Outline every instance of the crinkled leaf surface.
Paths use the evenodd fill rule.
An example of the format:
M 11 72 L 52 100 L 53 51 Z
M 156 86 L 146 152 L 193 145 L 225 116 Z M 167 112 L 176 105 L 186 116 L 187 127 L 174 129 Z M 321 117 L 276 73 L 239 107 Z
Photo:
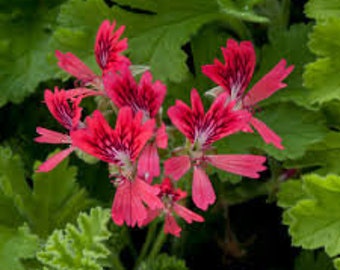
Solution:
M 24 270 L 26 268 L 21 264 L 20 259 L 34 258 L 36 252 L 39 248 L 39 244 L 37 236 L 30 233 L 29 229 L 26 225 L 17 229 L 0 226 L 0 264 L 2 269 L 20 270 Z
M 33 190 L 28 184 L 23 166 L 19 156 L 14 154 L 9 148 L 0 148 L 0 205 L 1 209 L 0 220 L 3 225 L 12 226 L 17 226 L 26 221 L 33 232 L 41 236 L 46 237 L 56 227 L 62 226 L 67 222 L 73 221 L 77 213 L 82 210 L 87 208 L 92 202 L 88 198 L 84 189 L 80 189 L 76 181 L 76 167 L 68 167 L 68 159 L 65 160 L 52 171 L 48 173 L 37 173 L 33 174 Z
M 293 104 L 294 103 L 281 103 L 264 107 L 262 111 L 255 113 L 255 116 L 261 120 L 282 138 L 282 143 L 285 148 L 284 150 L 280 150 L 271 145 L 265 144 L 260 136 L 252 134 L 239 133 L 226 138 L 214 144 L 221 153 L 227 153 L 228 150 L 237 153 L 249 153 L 249 151 L 255 148 L 264 150 L 266 153 L 279 160 L 292 159 L 300 157 L 304 154 L 308 146 L 319 141 L 321 141 L 327 132 L 322 115 L 320 113 L 303 108 Z
M 302 181 L 298 180 L 288 180 L 290 181 L 283 182 L 280 186 L 280 191 L 278 194 L 278 205 L 283 208 L 289 208 L 293 206 L 300 200 L 308 197 L 303 189 L 302 185 Z
M 332 257 L 340 254 L 340 244 L 339 240 L 340 236 L 339 228 L 340 224 L 340 206 L 338 202 L 340 195 L 340 177 L 336 175 L 329 175 L 325 177 L 321 177 L 315 174 L 310 175 L 306 175 L 302 178 L 304 191 L 307 195 L 309 199 L 302 199 L 297 201 L 292 207 L 285 210 L 285 214 L 290 217 L 284 220 L 289 227 L 289 231 L 294 245 L 309 249 L 324 248 L 328 255 Z M 284 189 L 279 192 L 287 192 Z
M 318 56 L 317 60 L 307 66 L 304 76 L 304 83 L 311 91 L 311 102 L 318 103 L 320 104 L 335 99 L 340 99 L 340 79 L 338 75 L 340 71 L 340 43 L 336 37 L 340 30 L 340 18 L 336 15 L 340 13 L 340 6 L 337 0 L 325 1 L 316 0 L 310 2 L 306 7 L 307 16 L 317 20 L 317 24 L 315 26 L 311 35 L 309 44 L 310 50 Z
M 173 256 L 169 256 L 165 254 L 161 254 L 155 258 L 150 258 L 142 262 L 140 266 L 139 265 L 138 270 L 185 270 L 189 269 L 186 266 L 184 261 L 177 258 Z
M 68 224 L 64 230 L 55 230 L 49 238 L 48 238 L 44 249 L 37 254 L 39 261 L 45 265 L 53 269 L 68 270 L 86 269 L 91 270 L 101 270 L 106 265 L 103 260 L 107 258 L 110 252 L 105 245 L 104 241 L 108 240 L 111 234 L 107 228 L 107 224 L 110 218 L 110 210 L 97 207 L 98 208 L 93 208 L 89 214 L 83 213 L 80 214 L 77 219 L 77 225 Z
M 54 3 L 43 3 L 46 1 L 35 1 L 31 0 L 29 3 L 21 4 L 7 12 L 4 10 L 0 10 L 0 23 L 1 27 L 0 34 L 0 85 L 1 89 L 0 98 L 0 107 L 9 102 L 19 103 L 28 95 L 33 92 L 40 82 L 44 81 L 53 77 L 57 67 L 49 61 L 48 57 L 53 51 L 49 43 L 55 24 L 55 19 L 58 13 L 58 10 Z
M 297 270 L 334 270 L 334 267 L 331 259 L 322 251 L 311 251 L 303 250 L 298 256 L 295 260 L 294 265 L 294 269 Z

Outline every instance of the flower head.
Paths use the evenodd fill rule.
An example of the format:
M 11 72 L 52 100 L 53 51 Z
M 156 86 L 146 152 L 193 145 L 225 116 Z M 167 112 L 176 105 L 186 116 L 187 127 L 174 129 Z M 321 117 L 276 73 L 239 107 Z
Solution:
M 79 106 L 81 101 L 81 97 L 77 97 L 73 99 L 73 96 L 69 92 L 64 90 L 59 90 L 56 86 L 53 93 L 50 89 L 45 90 L 44 100 L 50 112 L 57 121 L 68 130 L 68 133 L 73 130 L 77 130 L 81 124 L 80 119 L 82 110 Z M 54 131 L 41 127 L 37 127 L 37 132 L 40 136 L 34 139 L 35 141 L 40 143 L 61 144 L 69 144 L 70 147 L 54 155 L 42 164 L 39 167 L 37 171 L 40 172 L 46 172 L 51 170 L 57 165 L 71 153 L 76 149 L 72 143 L 71 137 L 67 134 L 62 133 Z M 70 106 L 70 100 L 73 100 L 73 101 Z
M 112 70 L 120 70 L 122 66 L 128 66 L 131 64 L 128 58 L 120 54 L 122 52 L 128 48 L 127 38 L 119 40 L 123 32 L 124 32 L 125 26 L 121 26 L 115 31 L 114 31 L 116 24 L 115 20 L 112 24 L 106 19 L 101 25 L 97 33 L 95 45 L 95 52 L 96 60 L 98 64 L 103 71 Z
M 148 71 L 144 72 L 140 80 L 139 84 L 137 84 L 129 68 L 125 67 L 118 73 L 108 73 L 104 76 L 103 83 L 104 81 L 105 90 L 115 105 L 119 108 L 126 106 L 130 107 L 135 113 L 142 111 L 145 119 L 154 118 L 160 109 L 166 94 L 166 86 L 159 81 L 152 82 L 152 74 Z
M 191 223 L 194 221 L 199 222 L 203 222 L 204 218 L 181 205 L 178 202 L 186 197 L 186 193 L 180 189 L 175 189 L 170 179 L 171 178 L 164 178 L 161 184 L 155 186 L 159 187 L 159 191 L 158 196 L 163 202 L 163 208 L 149 211 L 148 218 L 144 221 L 144 225 L 148 223 L 158 216 L 159 214 L 164 213 L 165 217 L 165 221 L 164 232 L 179 237 L 182 229 L 177 223 L 175 219 L 174 214 L 175 214 L 184 219 L 187 223 Z
M 259 172 L 266 168 L 262 165 L 265 161 L 265 157 L 253 155 L 213 155 L 210 153 L 212 143 L 224 137 L 232 134 L 243 129 L 249 119 L 249 113 L 243 110 L 234 110 L 234 102 L 227 102 L 227 93 L 222 94 L 215 99 L 209 110 L 205 114 L 202 102 L 196 90 L 192 90 L 191 95 L 192 109 L 181 101 L 177 101 L 175 106 L 169 107 L 168 114 L 172 122 L 189 140 L 191 144 L 187 155 L 172 157 L 165 161 L 164 166 L 166 175 L 171 177 L 175 180 L 179 179 L 193 166 L 193 174 L 192 195 L 195 205 L 201 209 L 206 210 L 210 204 L 215 202 L 216 196 L 210 181 L 204 169 L 209 164 L 226 171 L 254 178 L 259 178 Z
M 215 58 L 214 64 L 202 66 L 202 72 L 221 87 L 213 90 L 215 94 L 219 94 L 223 92 L 227 93 L 229 100 L 236 102 L 236 108 L 241 109 L 248 109 L 251 113 L 253 107 L 259 102 L 267 98 L 280 89 L 287 85 L 281 82 L 292 72 L 293 66 L 286 67 L 286 61 L 283 59 L 245 94 L 245 92 L 249 84 L 254 72 L 256 60 L 256 55 L 252 43 L 248 41 L 244 41 L 239 44 L 234 39 L 229 39 L 225 48 L 223 46 L 222 51 L 225 62 L 224 64 Z M 277 148 L 282 149 L 281 138 L 272 131 L 262 122 L 252 116 L 250 123 L 260 134 L 266 143 L 273 143 Z
M 106 19 L 99 27 L 95 43 L 95 57 L 98 64 L 104 74 L 108 71 L 115 72 L 124 66 L 128 66 L 131 64 L 129 59 L 121 54 L 127 48 L 127 40 L 126 38 L 119 40 L 124 30 L 124 26 L 122 26 L 115 31 L 116 22 L 111 23 Z M 91 85 L 98 89 L 102 89 L 102 79 L 94 73 L 87 65 L 76 56 L 69 52 L 63 54 L 63 53 L 57 50 L 56 55 L 59 67 L 75 77 L 85 85 Z
M 147 214 L 145 204 L 152 209 L 159 208 L 163 205 L 157 196 L 158 189 L 151 186 L 139 177 L 137 173 L 137 160 L 143 148 L 152 135 L 154 127 L 154 120 L 148 120 L 142 124 L 142 113 L 137 113 L 135 116 L 130 108 L 124 107 L 119 112 L 116 123 L 115 129 L 112 129 L 106 121 L 104 117 L 99 111 L 95 111 L 92 116 L 86 118 L 86 128 L 77 130 L 71 133 L 71 137 L 74 145 L 85 152 L 113 165 L 117 167 L 117 172 L 114 176 L 117 189 L 112 208 L 112 219 L 119 225 L 123 224 L 124 220 L 128 226 L 141 225 Z

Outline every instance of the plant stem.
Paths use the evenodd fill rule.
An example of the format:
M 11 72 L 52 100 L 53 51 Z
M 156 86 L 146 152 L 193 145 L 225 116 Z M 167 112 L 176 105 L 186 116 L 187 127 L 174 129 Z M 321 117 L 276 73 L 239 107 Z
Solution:
M 125 268 L 122 264 L 119 258 L 118 254 L 111 254 L 110 259 L 111 257 L 111 261 L 113 268 L 113 269 L 118 270 L 125 270 Z
M 149 226 L 145 241 L 142 247 L 141 251 L 135 264 L 135 270 L 137 266 L 138 267 L 141 262 L 145 257 L 150 247 L 150 245 L 154 237 L 157 226 L 158 221 L 153 221 Z
M 164 233 L 163 227 L 162 227 L 158 234 L 157 238 L 150 252 L 149 257 L 149 258 L 153 258 L 158 254 L 162 247 L 167 237 L 167 234 Z

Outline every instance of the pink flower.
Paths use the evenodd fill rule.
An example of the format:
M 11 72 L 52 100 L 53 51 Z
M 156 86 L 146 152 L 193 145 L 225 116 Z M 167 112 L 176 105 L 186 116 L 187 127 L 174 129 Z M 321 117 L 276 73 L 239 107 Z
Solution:
M 202 66 L 202 72 L 221 87 L 213 89 L 213 94 L 217 95 L 223 92 L 227 92 L 229 100 L 236 102 L 236 108 L 241 109 L 246 109 L 251 112 L 257 103 L 267 98 L 280 89 L 287 85 L 281 82 L 291 73 L 294 67 L 290 66 L 286 68 L 286 61 L 283 59 L 245 94 L 245 91 L 249 84 L 254 72 L 256 60 L 255 52 L 252 43 L 248 41 L 244 41 L 239 44 L 233 39 L 227 40 L 227 47 L 223 47 L 222 51 L 225 62 L 225 65 L 215 58 L 214 64 Z M 249 122 L 259 133 L 266 143 L 271 143 L 279 149 L 284 149 L 281 143 L 281 138 L 261 121 L 253 116 Z M 251 131 L 250 127 L 244 130 Z
M 98 64 L 103 71 L 114 70 L 114 71 L 119 70 L 123 66 L 128 66 L 131 64 L 129 59 L 121 54 L 124 50 L 128 49 L 127 38 L 119 40 L 125 29 L 125 26 L 121 26 L 115 31 L 114 31 L 116 24 L 115 20 L 112 24 L 106 19 L 101 25 L 97 33 L 95 45 L 95 52 L 96 60 Z
M 130 107 L 135 113 L 142 111 L 145 119 L 155 118 L 164 100 L 166 93 L 166 86 L 159 81 L 152 82 L 152 76 L 150 72 L 146 71 L 141 77 L 139 84 L 137 84 L 131 72 L 128 67 L 123 67 L 119 73 L 109 73 L 105 74 L 103 80 L 106 92 L 115 105 L 119 108 L 126 106 Z
M 164 100 L 166 93 L 166 86 L 159 81 L 152 82 L 152 75 L 148 71 L 143 74 L 138 85 L 128 67 L 123 67 L 119 73 L 109 73 L 105 74 L 103 80 L 106 92 L 116 106 L 119 108 L 126 106 L 130 107 L 134 113 L 143 112 L 143 120 L 145 121 L 156 117 Z M 151 182 L 153 178 L 160 175 L 159 158 L 157 148 L 167 148 L 167 135 L 165 129 L 165 125 L 161 123 L 161 127 L 157 130 L 155 130 L 155 141 L 148 144 L 145 148 L 139 161 L 138 168 L 140 176 Z
M 154 185 L 159 187 L 160 191 L 158 195 L 163 201 L 163 208 L 155 210 L 150 210 L 148 214 L 148 218 L 144 222 L 144 226 L 150 222 L 155 218 L 163 212 L 165 216 L 165 221 L 164 232 L 179 237 L 182 230 L 177 223 L 173 214 L 176 214 L 182 218 L 188 223 L 192 223 L 192 221 L 201 222 L 205 221 L 203 217 L 195 213 L 183 206 L 176 202 L 186 197 L 186 193 L 180 189 L 175 189 L 172 184 L 170 178 L 164 178 L 163 182 L 159 185 Z
M 103 73 L 107 72 L 109 70 L 114 72 L 118 70 L 123 66 L 130 65 L 129 59 L 120 54 L 127 49 L 127 40 L 126 38 L 119 40 L 124 30 L 124 26 L 122 26 L 115 31 L 114 30 L 116 24 L 115 20 L 112 24 L 106 19 L 100 26 L 98 30 L 95 45 L 95 54 L 96 60 Z M 73 54 L 69 52 L 64 54 L 57 50 L 56 55 L 59 67 L 78 79 L 85 85 L 92 85 L 98 89 L 102 89 L 102 85 L 101 78 L 94 73 L 89 67 Z
M 227 103 L 227 93 L 223 93 L 215 99 L 209 110 L 205 113 L 201 99 L 197 91 L 194 88 L 191 93 L 191 99 L 192 109 L 180 101 L 176 101 L 176 105 L 169 108 L 168 113 L 169 117 L 174 125 L 188 138 L 191 144 L 187 155 L 172 157 L 165 161 L 164 165 L 165 169 L 165 175 L 169 176 L 176 180 L 180 179 L 192 166 L 194 170 L 193 174 L 192 195 L 195 205 L 201 209 L 206 210 L 210 204 L 215 202 L 216 196 L 210 181 L 204 169 L 209 164 L 229 172 L 253 178 L 259 178 L 258 172 L 267 169 L 262 165 L 265 161 L 265 157 L 254 155 L 212 155 L 208 152 L 212 150 L 211 144 L 220 139 L 243 129 L 248 121 L 250 116 L 248 112 L 241 110 L 234 110 L 234 102 Z
M 79 106 L 81 99 L 80 97 L 74 99 L 71 107 L 68 100 L 73 98 L 68 91 L 60 90 L 60 92 L 56 86 L 54 93 L 48 89 L 45 90 L 44 97 L 45 102 L 50 112 L 56 120 L 70 132 L 70 131 L 78 129 L 81 123 L 80 121 L 82 109 Z M 40 136 L 34 139 L 35 141 L 40 143 L 61 144 L 69 144 L 70 147 L 57 153 L 40 165 L 37 171 L 40 172 L 47 172 L 51 170 L 56 166 L 71 153 L 75 150 L 70 137 L 69 134 L 65 134 L 40 127 L 37 127 L 37 132 Z
M 163 206 L 157 195 L 159 191 L 158 188 L 153 187 L 137 176 L 137 160 L 142 150 L 153 134 L 154 124 L 154 120 L 148 120 L 142 124 L 142 112 L 138 113 L 134 116 L 132 111 L 129 107 L 124 107 L 119 111 L 115 129 L 111 128 L 103 116 L 99 111 L 95 111 L 92 116 L 86 118 L 86 128 L 77 130 L 71 133 L 71 137 L 74 145 L 85 152 L 113 165 L 117 168 L 115 183 L 117 186 L 117 191 L 113 202 L 112 211 L 112 218 L 116 224 L 121 225 L 125 222 L 130 226 L 141 225 L 147 214 L 145 204 L 151 209 L 159 208 Z

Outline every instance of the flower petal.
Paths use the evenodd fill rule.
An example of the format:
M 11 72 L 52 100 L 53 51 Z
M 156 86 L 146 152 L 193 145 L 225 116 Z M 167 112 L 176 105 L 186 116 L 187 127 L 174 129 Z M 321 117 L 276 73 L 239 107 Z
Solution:
M 281 150 L 285 149 L 284 148 L 282 144 L 281 145 L 282 139 L 264 123 L 258 119 L 253 117 L 252 118 L 250 122 L 252 126 L 256 129 L 263 139 L 267 144 L 271 143 L 276 147 Z
M 160 174 L 160 162 L 156 144 L 154 143 L 147 143 L 144 148 L 138 160 L 138 175 L 149 183 L 151 183 L 154 177 L 158 177 Z
M 238 155 L 210 155 L 206 156 L 208 162 L 214 166 L 222 170 L 236 174 L 252 178 L 259 178 L 259 171 L 263 171 L 267 168 L 263 164 L 266 160 L 265 156 L 251 155 L 244 155 L 240 154 Z
M 54 131 L 42 127 L 38 127 L 37 126 L 36 131 L 40 136 L 35 138 L 34 141 L 41 143 L 58 144 L 69 144 L 71 143 L 71 139 L 69 135 Z
M 216 83 L 221 86 L 227 91 L 229 96 L 232 100 L 241 98 L 251 79 L 254 71 L 256 59 L 254 48 L 251 42 L 247 41 L 240 42 L 239 45 L 234 39 L 228 39 L 226 47 L 221 48 L 225 62 L 225 64 L 223 64 L 217 60 L 214 61 L 214 64 L 210 65 L 206 65 L 202 66 L 202 72 L 208 77 Z
M 157 129 L 156 134 L 156 143 L 158 148 L 162 148 L 163 149 L 167 148 L 168 142 L 168 136 L 166 132 L 166 125 L 162 122 L 160 127 Z
M 174 157 L 167 159 L 164 163 L 165 175 L 168 176 L 172 177 L 174 180 L 178 180 L 189 170 L 191 166 L 191 162 L 189 156 L 177 156 L 179 157 Z
M 171 214 L 167 214 L 165 217 L 165 220 L 164 233 L 169 234 L 171 234 L 177 237 L 180 237 L 180 233 L 182 229 L 180 228 L 175 219 Z
M 97 77 L 92 71 L 89 67 L 88 67 L 78 58 L 73 54 L 69 52 L 64 54 L 57 50 L 55 54 L 58 60 L 58 66 L 84 83 L 90 83 L 94 81 Z
M 192 221 L 201 222 L 205 221 L 203 220 L 205 219 L 201 216 L 195 213 L 183 206 L 176 203 L 173 206 L 173 208 L 174 212 L 182 218 L 188 223 L 192 223 Z
M 124 221 L 128 226 L 134 227 L 138 224 L 142 224 L 144 220 L 147 216 L 147 211 L 141 200 L 137 190 L 134 187 L 134 183 L 128 180 L 124 180 L 117 188 L 113 202 L 112 208 L 111 212 L 113 221 L 118 225 L 123 225 Z
M 286 60 L 282 59 L 278 64 L 255 84 L 245 97 L 244 104 L 246 106 L 250 106 L 254 105 L 260 101 L 266 99 L 280 89 L 286 87 L 286 84 L 281 82 L 293 71 L 294 67 L 292 65 L 286 68 Z
M 214 203 L 216 199 L 216 196 L 210 180 L 205 172 L 202 168 L 195 166 L 194 169 L 193 177 L 192 190 L 192 197 L 193 201 L 197 207 L 203 210 L 207 210 L 208 206 Z
M 45 162 L 40 165 L 36 171 L 37 172 L 47 172 L 52 170 L 53 169 L 69 155 L 75 150 L 75 147 L 72 147 L 72 146 L 68 148 L 59 152 L 46 160 Z

